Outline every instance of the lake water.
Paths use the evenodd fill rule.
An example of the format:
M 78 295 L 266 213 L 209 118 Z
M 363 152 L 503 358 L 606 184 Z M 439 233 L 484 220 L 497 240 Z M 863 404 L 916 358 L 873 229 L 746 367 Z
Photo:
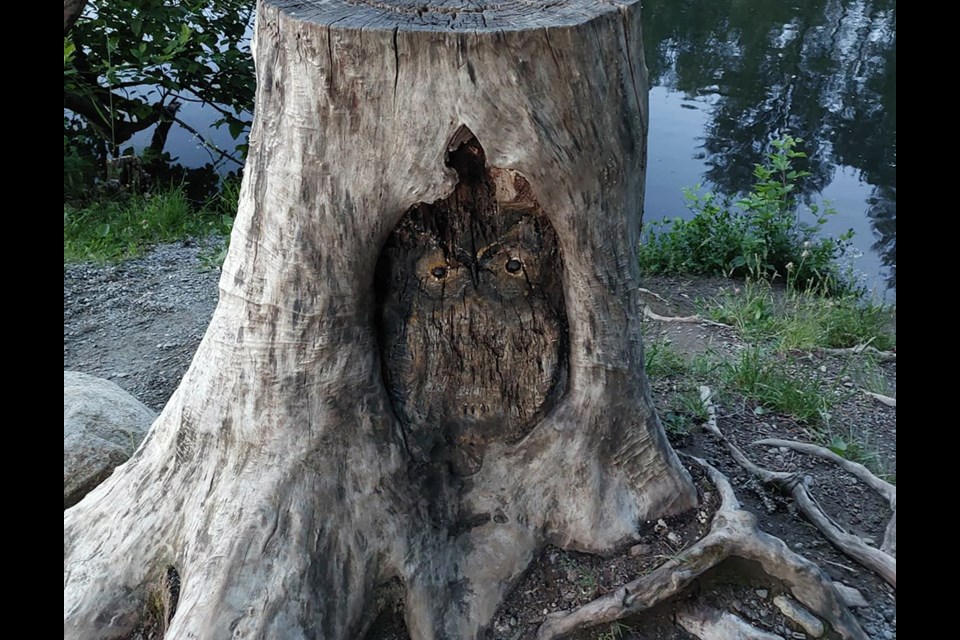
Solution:
M 825 198 L 838 211 L 825 228 L 833 236 L 852 228 L 857 256 L 852 263 L 871 289 L 890 300 L 895 299 L 896 275 L 896 0 L 810 0 L 792 3 L 781 0 L 645 0 L 645 48 L 650 81 L 650 128 L 645 221 L 691 214 L 684 207 L 682 188 L 701 184 L 714 192 L 735 196 L 751 188 L 753 164 L 762 162 L 770 140 L 786 134 L 804 138 L 811 176 L 799 186 L 804 201 L 820 204 Z M 186 130 L 173 128 L 166 148 L 187 167 L 208 164 L 210 156 Z M 225 130 L 205 130 L 218 116 L 188 104 L 180 115 L 227 150 L 236 144 Z

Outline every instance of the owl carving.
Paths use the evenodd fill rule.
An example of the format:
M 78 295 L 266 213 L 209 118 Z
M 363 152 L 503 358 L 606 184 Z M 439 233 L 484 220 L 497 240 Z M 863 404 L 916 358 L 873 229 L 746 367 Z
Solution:
M 482 150 L 473 138 L 449 156 L 461 179 L 453 194 L 443 201 L 415 206 L 401 220 L 380 257 L 377 281 L 379 334 L 384 381 L 412 457 L 420 463 L 446 463 L 455 476 L 468 476 L 478 472 L 490 442 L 514 443 L 526 436 L 564 392 L 567 370 L 567 329 L 562 290 L 562 265 L 555 231 L 531 199 L 529 186 L 520 175 L 498 173 L 485 167 Z

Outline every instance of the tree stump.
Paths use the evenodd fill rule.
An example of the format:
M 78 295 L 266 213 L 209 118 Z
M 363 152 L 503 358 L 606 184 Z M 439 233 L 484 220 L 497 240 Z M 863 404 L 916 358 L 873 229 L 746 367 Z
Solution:
M 408 0 L 264 0 L 258 8 L 255 48 L 258 84 L 250 151 L 217 310 L 187 374 L 134 457 L 64 516 L 64 629 L 66 638 L 124 637 L 137 622 L 153 584 L 175 571 L 182 582 L 168 638 L 357 638 L 374 619 L 378 588 L 398 581 L 403 586 L 406 624 L 413 639 L 475 639 L 490 623 L 502 599 L 545 543 L 592 553 L 611 553 L 634 540 L 639 523 L 689 509 L 697 502 L 693 484 L 664 437 L 643 371 L 637 253 L 643 200 L 647 129 L 647 94 L 639 2 L 589 0 L 415 3 Z

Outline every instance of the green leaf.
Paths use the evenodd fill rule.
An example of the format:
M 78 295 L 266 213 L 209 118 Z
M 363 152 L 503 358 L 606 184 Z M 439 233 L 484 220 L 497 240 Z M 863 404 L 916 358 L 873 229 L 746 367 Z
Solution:
M 231 120 L 228 126 L 231 137 L 235 140 L 243 133 L 246 127 L 244 122 L 237 120 Z

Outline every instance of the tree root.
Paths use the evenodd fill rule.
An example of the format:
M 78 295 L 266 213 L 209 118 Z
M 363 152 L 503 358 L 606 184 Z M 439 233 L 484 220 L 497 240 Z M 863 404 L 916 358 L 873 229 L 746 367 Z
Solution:
M 858 355 L 866 353 L 871 355 L 877 360 L 881 362 L 896 362 L 896 351 L 882 351 L 868 344 L 862 344 L 853 347 L 845 348 L 826 348 L 820 349 L 820 352 L 827 355 L 836 355 L 840 356 L 847 355 Z
M 764 483 L 776 486 L 790 494 L 805 517 L 841 552 L 879 575 L 896 589 L 896 559 L 887 552 L 868 545 L 859 537 L 847 532 L 829 518 L 808 491 L 809 478 L 796 473 L 773 471 L 760 467 L 748 459 L 739 448 L 724 436 L 717 425 L 716 410 L 711 400 L 712 394 L 709 387 L 701 386 L 700 391 L 702 401 L 708 413 L 708 419 L 705 425 L 706 430 L 723 442 L 735 460 L 745 469 Z M 882 494 L 896 511 L 895 487 L 881 480 L 857 463 L 844 459 L 823 447 L 783 440 L 769 439 L 756 442 L 770 446 L 783 446 L 805 453 L 833 461 Z M 890 538 L 889 548 L 895 548 L 895 523 L 892 532 L 888 526 L 887 534 Z
M 669 305 L 670 303 L 662 296 L 651 290 L 644 288 L 638 288 L 639 293 L 651 296 L 664 303 Z
M 885 405 L 891 407 L 896 408 L 896 398 L 873 392 L 865 390 L 862 392 L 869 397 L 873 398 Z
M 646 319 L 662 322 L 687 323 L 702 324 L 724 328 L 732 328 L 730 325 L 714 321 L 703 317 L 698 314 L 687 316 L 663 316 L 655 312 L 647 305 L 643 305 L 643 314 Z
M 879 478 L 862 465 L 856 462 L 848 460 L 825 448 L 817 445 L 786 440 L 774 439 L 763 439 L 752 444 L 758 445 L 784 447 L 833 462 L 881 495 L 888 503 L 893 513 L 886 529 L 884 539 L 880 549 L 884 553 L 895 559 L 896 553 L 896 486 Z
M 720 494 L 721 504 L 715 515 L 709 532 L 704 538 L 647 574 L 598 599 L 572 610 L 548 614 L 537 633 L 538 640 L 548 640 L 561 637 L 576 630 L 621 619 L 644 611 L 680 592 L 698 577 L 732 555 L 759 563 L 767 574 L 783 582 L 790 590 L 794 597 L 825 620 L 845 639 L 866 640 L 867 636 L 844 604 L 832 581 L 812 562 L 790 550 L 783 541 L 758 529 L 754 515 L 742 509 L 729 482 L 723 474 L 701 458 L 689 458 L 704 468 Z

